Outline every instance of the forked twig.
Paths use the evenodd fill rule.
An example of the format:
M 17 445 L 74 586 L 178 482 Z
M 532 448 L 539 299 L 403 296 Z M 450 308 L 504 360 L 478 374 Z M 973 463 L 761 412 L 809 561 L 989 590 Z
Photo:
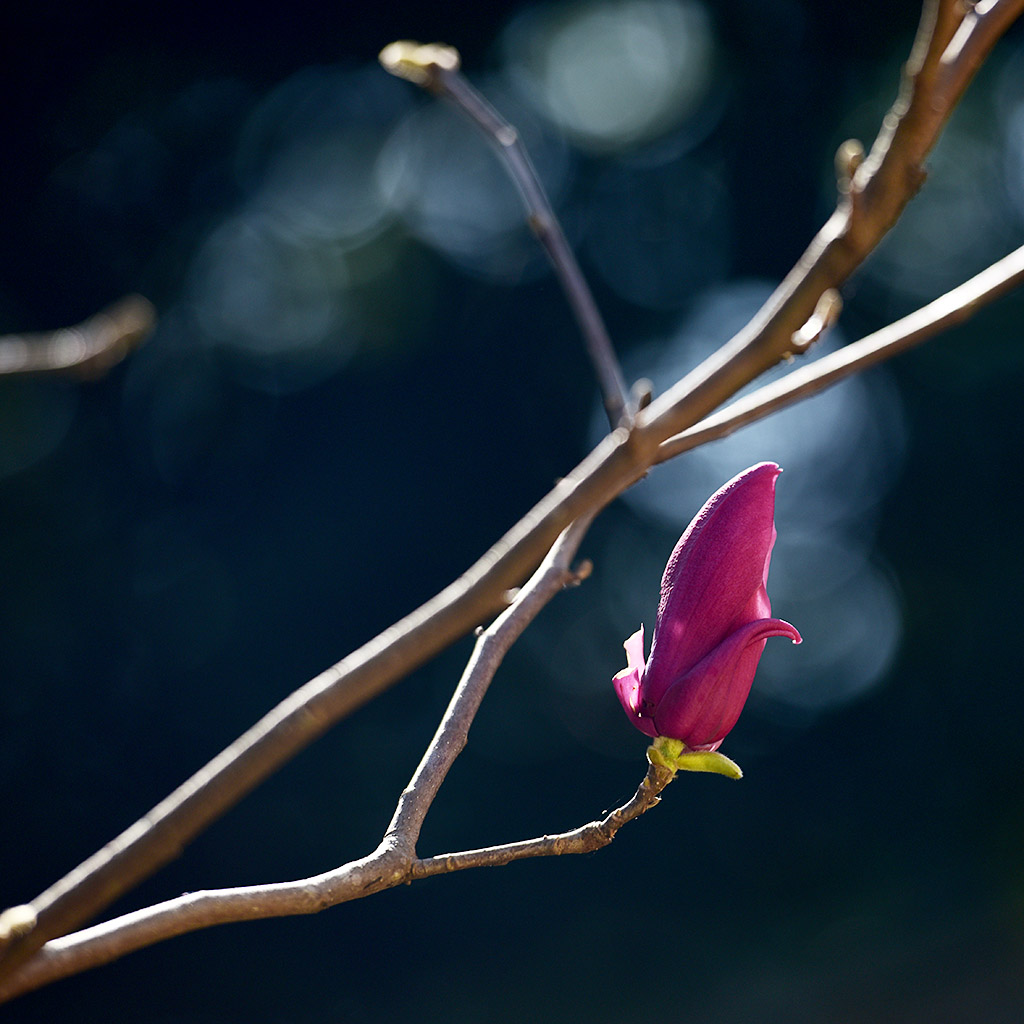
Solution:
M 415 846 L 425 817 L 448 771 L 464 747 L 473 718 L 505 654 L 524 629 L 560 590 L 589 576 L 589 562 L 571 570 L 570 564 L 593 516 L 572 523 L 510 605 L 480 637 L 444 717 L 410 783 L 402 793 L 392 821 L 378 849 L 368 856 L 317 876 L 296 881 L 189 893 L 46 943 L 16 974 L 0 983 L 0 1002 L 56 980 L 100 965 L 167 938 L 219 924 L 272 917 L 312 913 L 417 879 L 477 867 L 501 865 L 524 858 L 590 852 L 610 843 L 620 828 L 656 804 L 675 773 L 652 763 L 632 799 L 602 818 L 569 832 L 524 841 L 425 858 L 416 856 Z
M 660 445 L 657 462 L 662 462 L 706 443 L 728 435 L 748 424 L 820 391 L 848 377 L 920 344 L 948 328 L 967 321 L 984 306 L 1012 290 L 1024 280 L 1024 250 L 1022 246 L 975 276 L 927 305 L 871 334 L 796 370 L 732 403 Z

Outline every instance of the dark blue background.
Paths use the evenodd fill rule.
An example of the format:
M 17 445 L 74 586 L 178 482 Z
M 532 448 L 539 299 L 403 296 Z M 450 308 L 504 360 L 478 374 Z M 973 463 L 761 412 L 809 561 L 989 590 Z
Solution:
M 746 714 L 726 747 L 748 770 L 740 785 L 705 776 L 679 779 L 658 808 L 600 853 L 438 878 L 309 917 L 219 928 L 174 940 L 24 998 L 5 1010 L 10 1021 L 318 1022 L 396 1017 L 441 1021 L 608 1020 L 1018 1022 L 1024 1009 L 1024 768 L 1019 644 L 1020 298 L 1014 296 L 891 367 L 907 418 L 904 466 L 884 505 L 875 548 L 902 598 L 903 644 L 884 681 L 861 700 L 799 722 Z M 4 382 L 0 445 L 14 458 L 53 429 L 54 446 L 0 479 L 0 904 L 27 901 L 137 818 L 286 694 L 449 583 L 586 453 L 595 391 L 572 323 L 553 281 L 538 271 L 501 283 L 471 275 L 419 244 L 407 254 L 430 293 L 421 319 L 384 327 L 332 373 L 306 388 L 251 387 L 227 357 L 166 352 L 159 333 L 137 356 L 149 377 L 129 362 L 94 384 Z M 377 50 L 396 36 L 454 42 L 473 78 L 498 64 L 494 40 L 516 5 L 298 5 L 281 8 L 38 4 L 8 26 L 0 175 L 0 330 L 45 329 L 77 321 L 131 289 L 173 311 L 200 241 L 246 192 L 234 158 L 248 111 L 301 69 L 333 66 L 371 76 Z M 883 4 L 804 5 L 779 1 L 713 12 L 732 83 L 723 115 L 708 138 L 734 211 L 725 276 L 779 279 L 821 222 L 839 122 L 859 106 L 867 82 L 888 82 L 914 31 L 912 15 Z M 470 650 L 466 640 L 338 727 L 262 787 L 117 909 L 125 910 L 189 890 L 310 876 L 373 849 Z M 423 833 L 424 855 L 573 828 L 627 797 L 643 774 L 643 742 L 620 716 L 607 685 L 608 742 L 580 744 L 547 684 L 542 646 L 512 654 Z M 597 294 L 624 353 L 661 328 L 667 314 L 632 304 L 598 281 Z M 913 304 L 869 281 L 852 287 L 845 322 L 852 337 Z M 162 148 L 122 147 L 108 188 L 85 189 L 82 159 L 134 124 Z M 547 638 L 589 618 L 611 581 L 596 579 L 559 599 Z M 608 677 L 621 666 L 621 641 L 637 624 L 619 620 L 591 644 Z M 596 524 L 582 554 L 594 554 L 635 512 L 619 503 Z M 189 89 L 201 110 L 174 123 Z M 600 157 L 590 157 L 580 176 L 600 174 Z M 650 528 L 666 555 L 674 537 Z M 876 124 L 885 106 L 858 115 Z

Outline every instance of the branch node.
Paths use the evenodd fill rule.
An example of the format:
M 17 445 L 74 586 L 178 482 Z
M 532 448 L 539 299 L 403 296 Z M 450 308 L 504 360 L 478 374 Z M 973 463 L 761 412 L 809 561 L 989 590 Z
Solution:
M 865 158 L 865 148 L 860 140 L 851 138 L 840 144 L 835 155 L 835 168 L 838 192 L 842 196 L 848 196 L 850 192 L 855 173 Z
M 842 310 L 842 299 L 837 289 L 829 288 L 821 295 L 811 316 L 801 328 L 791 336 L 791 349 L 784 355 L 790 360 L 794 354 L 803 354 L 809 347 L 820 339 L 837 321 Z

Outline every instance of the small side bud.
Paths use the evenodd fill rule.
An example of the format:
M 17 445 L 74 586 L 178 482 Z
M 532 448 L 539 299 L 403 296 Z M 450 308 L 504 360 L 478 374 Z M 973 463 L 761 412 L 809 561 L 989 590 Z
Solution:
M 588 559 L 582 559 L 571 571 L 572 578 L 569 585 L 575 586 L 581 583 L 592 575 L 594 568 L 592 560 Z
M 407 40 L 400 40 L 387 45 L 379 54 L 379 61 L 385 70 L 396 76 L 407 80 L 421 87 L 429 89 L 433 88 L 438 71 L 456 71 L 460 68 L 461 60 L 459 53 L 454 47 L 439 43 L 423 44 Z
M 792 335 L 792 352 L 803 353 L 837 322 L 843 307 L 842 299 L 837 289 L 829 288 L 821 295 L 813 313 L 801 329 Z
M 648 378 L 641 378 L 634 383 L 631 389 L 631 397 L 634 408 L 638 411 L 643 409 L 650 405 L 653 397 L 653 384 Z
M 860 140 L 854 139 L 849 139 L 840 144 L 835 155 L 835 168 L 838 189 L 841 194 L 846 195 L 850 190 L 854 175 L 864 159 L 865 153 L 864 147 Z
M 714 773 L 738 780 L 743 776 L 742 770 L 734 761 L 717 751 L 690 751 L 681 755 L 677 761 L 678 768 L 682 770 Z

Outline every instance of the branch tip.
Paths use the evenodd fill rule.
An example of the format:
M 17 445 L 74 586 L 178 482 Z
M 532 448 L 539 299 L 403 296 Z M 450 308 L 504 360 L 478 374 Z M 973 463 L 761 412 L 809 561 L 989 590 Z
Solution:
M 0 949 L 6 947 L 10 942 L 27 934 L 35 928 L 37 921 L 36 910 L 30 905 L 24 904 L 11 907 L 0 913 Z
M 0 336 L 0 376 L 15 375 L 65 375 L 84 380 L 93 380 L 102 376 L 143 342 L 156 327 L 156 312 L 152 304 L 141 295 L 129 295 L 77 325 L 46 332 Z
M 460 54 L 454 47 L 441 43 L 423 44 L 408 40 L 398 40 L 381 49 L 378 59 L 383 68 L 390 73 L 426 89 L 433 90 L 437 89 L 437 80 L 440 72 L 457 72 L 462 64 Z

